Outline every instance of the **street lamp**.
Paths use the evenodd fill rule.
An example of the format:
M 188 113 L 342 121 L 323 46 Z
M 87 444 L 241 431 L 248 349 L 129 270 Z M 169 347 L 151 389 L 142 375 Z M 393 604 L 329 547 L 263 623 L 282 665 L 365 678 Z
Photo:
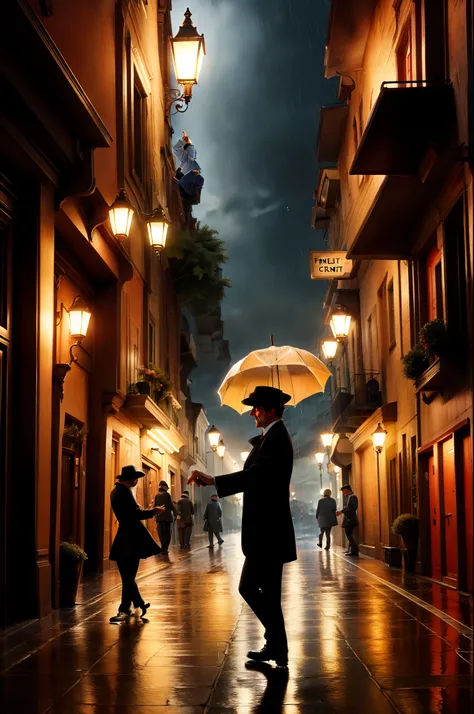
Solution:
M 320 435 L 320 437 L 324 447 L 329 450 L 332 444 L 333 436 L 332 432 L 325 432 Z
M 338 344 L 337 340 L 328 338 L 322 341 L 322 348 L 325 359 L 329 362 L 332 362 L 336 354 L 337 350 Z
M 216 425 L 212 425 L 208 432 L 208 437 L 210 445 L 214 453 L 217 449 L 219 444 L 220 438 L 221 435 L 219 430 L 214 426 Z
M 384 447 L 387 434 L 387 431 L 382 426 L 380 422 L 371 436 L 374 449 L 376 453 L 377 469 L 377 478 L 378 500 L 379 535 L 379 543 L 382 544 L 382 527 L 381 500 L 380 477 L 380 468 L 379 459 Z
M 193 85 L 197 85 L 205 53 L 205 47 L 204 36 L 199 34 L 191 19 L 192 14 L 188 8 L 184 15 L 184 20 L 176 36 L 171 39 L 171 47 L 175 72 L 177 83 L 183 87 L 183 93 L 176 89 L 169 90 L 173 98 L 169 103 L 168 112 L 173 103 L 181 101 L 185 103 L 185 109 L 182 104 L 176 104 L 176 112 L 185 113 L 192 98 Z
M 248 451 L 242 451 L 240 454 L 241 459 L 243 463 L 245 463 L 247 459 L 250 454 L 250 452 Z
M 315 455 L 316 462 L 318 463 L 320 472 L 320 480 L 321 490 L 322 488 L 322 471 L 323 467 L 324 457 L 325 456 L 323 452 L 317 452 Z
M 217 453 L 219 457 L 223 460 L 225 453 L 226 447 L 222 439 L 220 441 L 217 447 Z
M 116 238 L 128 238 L 134 213 L 134 209 L 130 202 L 124 189 L 121 189 L 109 210 L 109 216 L 112 232 Z
M 71 346 L 71 348 L 82 343 L 82 340 L 86 337 L 91 315 L 91 313 L 81 296 L 76 296 L 69 310 L 69 322 L 70 336 L 75 342 L 75 344 Z
M 69 356 L 70 358 L 68 363 L 57 363 L 54 368 L 54 376 L 60 390 L 60 398 L 62 402 L 64 395 L 64 382 L 68 372 L 70 371 L 73 363 L 77 363 L 78 359 L 76 355 L 74 355 L 73 350 L 82 344 L 83 339 L 86 337 L 91 316 L 91 312 L 81 296 L 76 296 L 68 311 L 69 328 L 70 336 L 73 341 L 69 350 Z M 61 304 L 60 322 L 63 309 L 66 309 Z
M 383 450 L 387 434 L 387 431 L 383 428 L 381 424 L 379 423 L 376 429 L 371 436 L 373 444 L 374 449 L 379 455 Z
M 351 315 L 339 305 L 338 307 L 332 314 L 330 320 L 330 326 L 334 337 L 338 343 L 344 343 L 349 333 L 351 321 Z
M 151 215 L 147 217 L 146 223 L 150 244 L 156 255 L 160 255 L 166 244 L 167 235 L 169 226 L 169 222 L 161 205 L 157 206 Z

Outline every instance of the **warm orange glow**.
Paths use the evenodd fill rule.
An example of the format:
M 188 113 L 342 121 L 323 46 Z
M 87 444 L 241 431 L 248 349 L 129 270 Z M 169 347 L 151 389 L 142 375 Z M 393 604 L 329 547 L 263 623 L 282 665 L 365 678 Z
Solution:
M 77 341 L 81 340 L 86 336 L 91 316 L 91 312 L 85 304 L 82 298 L 78 295 L 75 299 L 69 311 L 69 324 L 71 337 Z

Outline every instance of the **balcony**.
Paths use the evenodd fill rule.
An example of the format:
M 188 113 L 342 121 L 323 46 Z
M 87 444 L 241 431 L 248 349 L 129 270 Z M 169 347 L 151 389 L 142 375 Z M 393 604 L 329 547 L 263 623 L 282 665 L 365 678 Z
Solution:
M 155 402 L 150 395 L 142 394 L 128 394 L 124 403 L 123 408 L 129 415 L 133 419 L 143 427 L 150 429 L 156 428 L 169 429 L 173 421 L 170 415 Z
M 446 183 L 462 156 L 462 149 L 458 145 L 455 132 L 456 118 L 453 87 L 449 84 L 430 86 L 401 86 L 395 83 L 385 83 L 382 88 L 363 134 L 351 168 L 351 174 L 383 176 L 375 194 L 373 183 L 366 184 L 359 201 L 369 206 L 367 213 L 354 223 L 352 233 L 347 236 L 348 257 L 354 259 L 410 259 L 415 243 L 424 239 L 433 229 L 433 225 L 427 220 L 438 198 L 444 191 Z
M 325 67 L 325 78 L 334 77 L 337 73 L 346 74 L 362 69 L 363 58 L 371 23 L 376 0 L 332 0 L 331 4 L 329 24 L 324 63 Z
M 372 111 L 361 139 L 350 170 L 351 175 L 413 175 L 417 173 L 428 149 L 432 148 L 438 152 L 446 147 L 455 132 L 456 118 L 454 91 L 451 84 L 423 84 L 392 82 L 384 82 Z
M 349 109 L 348 104 L 335 104 L 321 107 L 317 147 L 317 160 L 319 164 L 337 164 L 343 140 Z
M 375 372 L 362 372 L 351 376 L 350 388 L 341 388 L 337 391 L 331 407 L 333 429 L 334 433 L 354 433 L 372 413 L 382 405 L 382 397 L 380 389 L 380 375 Z

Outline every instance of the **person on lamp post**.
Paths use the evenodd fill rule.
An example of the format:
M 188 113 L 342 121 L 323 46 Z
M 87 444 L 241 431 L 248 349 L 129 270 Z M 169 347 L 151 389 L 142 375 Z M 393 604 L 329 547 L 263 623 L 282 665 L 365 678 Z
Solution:
M 116 561 L 122 581 L 122 599 L 116 616 L 109 619 L 111 623 L 121 622 L 126 619 L 132 614 L 130 609 L 132 602 L 135 608 L 141 608 L 141 618 L 145 615 L 151 603 L 145 603 L 139 591 L 135 579 L 139 566 L 140 560 L 160 553 L 161 549 L 142 522 L 161 513 L 164 507 L 156 507 L 150 510 L 142 510 L 135 500 L 131 490 L 145 474 L 137 469 L 133 464 L 123 467 L 110 497 L 112 509 L 119 523 L 118 530 L 113 542 L 109 556 L 110 561 Z
M 345 505 L 341 510 L 336 512 L 336 516 L 343 514 L 342 528 L 345 530 L 346 536 L 349 542 L 350 546 L 345 555 L 352 557 L 358 557 L 359 553 L 359 546 L 353 534 L 354 530 L 359 524 L 357 515 L 358 503 L 358 498 L 353 492 L 352 488 L 349 484 L 345 484 L 340 489 L 346 499 Z
M 275 661 L 278 666 L 286 667 L 288 663 L 288 647 L 281 601 L 283 565 L 297 559 L 294 529 L 290 509 L 289 490 L 293 464 L 293 449 L 290 436 L 282 420 L 284 406 L 291 398 L 275 387 L 259 386 L 242 403 L 252 407 L 250 414 L 255 419 L 256 427 L 262 429 L 262 434 L 250 440 L 253 447 L 242 471 L 215 477 L 197 471 L 193 472 L 188 482 L 200 485 L 214 485 L 220 498 L 240 493 L 244 493 L 242 519 L 242 549 L 246 559 L 243 568 L 239 588 L 239 592 L 264 626 L 266 643 L 261 651 L 248 651 L 248 658 L 258 662 Z M 278 538 L 276 543 L 263 538 L 261 534 L 274 532 L 276 522 L 278 526 Z

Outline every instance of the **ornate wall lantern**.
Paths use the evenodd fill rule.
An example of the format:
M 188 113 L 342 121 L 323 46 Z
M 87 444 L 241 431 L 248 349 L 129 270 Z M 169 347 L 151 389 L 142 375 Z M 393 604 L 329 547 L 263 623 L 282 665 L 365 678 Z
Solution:
M 130 231 L 132 220 L 135 212 L 133 207 L 128 198 L 124 189 L 121 189 L 109 210 L 109 216 L 112 232 L 116 238 L 121 239 L 128 238 Z
M 217 429 L 215 425 L 212 425 L 208 432 L 208 437 L 210 445 L 213 451 L 216 452 L 217 449 L 219 444 L 220 438 L 221 435 L 219 430 Z
M 217 453 L 220 458 L 223 459 L 225 454 L 226 448 L 225 444 L 224 444 L 223 440 L 220 440 L 219 444 L 217 447 Z
M 176 102 L 184 102 L 184 109 L 182 104 L 176 104 L 175 113 L 185 113 L 192 98 L 193 86 L 198 84 L 200 72 L 205 54 L 205 47 L 204 36 L 199 34 L 191 19 L 192 14 L 188 8 L 185 13 L 183 22 L 176 36 L 171 39 L 171 47 L 175 72 L 177 83 L 183 87 L 183 93 L 175 89 L 170 90 L 172 97 L 168 109 Z
M 146 222 L 148 235 L 151 247 L 154 251 L 156 255 L 160 255 L 166 244 L 168 229 L 170 224 L 162 207 L 159 205 L 147 219 Z
M 338 343 L 344 343 L 349 333 L 351 322 L 351 316 L 345 309 L 339 306 L 332 314 L 330 320 L 330 326 L 333 333 L 334 337 Z

